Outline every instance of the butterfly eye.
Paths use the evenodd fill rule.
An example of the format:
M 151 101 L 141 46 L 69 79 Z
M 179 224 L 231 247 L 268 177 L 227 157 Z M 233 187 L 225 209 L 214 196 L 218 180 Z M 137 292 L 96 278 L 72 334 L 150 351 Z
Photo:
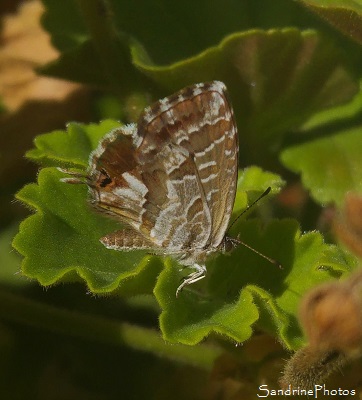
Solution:
M 112 183 L 112 179 L 104 169 L 100 170 L 101 174 L 99 178 L 99 186 L 103 188 L 111 184 Z

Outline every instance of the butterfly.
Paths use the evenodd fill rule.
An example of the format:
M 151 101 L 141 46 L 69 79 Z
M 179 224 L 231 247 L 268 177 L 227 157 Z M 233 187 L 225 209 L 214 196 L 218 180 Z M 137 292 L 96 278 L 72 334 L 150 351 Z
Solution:
M 90 156 L 86 175 L 62 170 L 73 177 L 61 179 L 69 183 L 87 183 L 90 202 L 96 209 L 114 218 L 126 226 L 99 239 L 109 249 L 128 251 L 139 249 L 146 250 L 154 254 L 173 257 L 183 266 L 193 270 L 177 288 L 176 297 L 184 287 L 206 277 L 205 262 L 210 256 L 228 251 L 241 242 L 226 235 L 235 199 L 238 165 L 238 136 L 232 108 L 225 85 L 220 80 L 189 86 L 170 96 L 156 102 L 142 112 L 137 123 L 114 129 L 104 137 Z

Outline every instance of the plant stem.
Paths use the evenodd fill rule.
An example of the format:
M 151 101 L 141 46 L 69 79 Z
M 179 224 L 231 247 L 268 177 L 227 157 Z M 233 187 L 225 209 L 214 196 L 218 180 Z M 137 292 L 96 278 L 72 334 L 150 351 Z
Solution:
M 127 346 L 136 350 L 151 353 L 159 357 L 201 368 L 207 370 L 211 369 L 214 361 L 222 352 L 221 348 L 204 344 L 192 347 L 178 344 L 167 344 L 157 331 L 126 323 L 101 317 L 58 308 L 11 293 L 1 290 L 0 295 L 0 318 L 6 320 L 49 331 L 60 334 L 118 346 Z

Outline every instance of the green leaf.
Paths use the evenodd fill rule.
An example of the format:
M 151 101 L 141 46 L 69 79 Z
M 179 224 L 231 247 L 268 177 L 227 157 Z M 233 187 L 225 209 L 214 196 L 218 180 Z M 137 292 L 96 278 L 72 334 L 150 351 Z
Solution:
M 158 88 L 157 96 L 168 95 L 188 84 L 215 79 L 224 80 L 230 92 L 240 130 L 240 147 L 242 166 L 250 165 L 262 159 L 266 167 L 272 163 L 270 154 L 276 150 L 286 134 L 303 123 L 317 111 L 348 100 L 358 91 L 358 84 L 345 67 L 340 53 L 329 41 L 312 31 L 301 32 L 296 29 L 266 31 L 256 30 L 234 34 L 227 37 L 216 46 L 209 48 L 197 55 L 168 66 L 156 66 L 145 61 L 144 56 L 139 53 L 137 45 L 132 51 L 132 62 L 141 75 L 154 82 Z M 46 69 L 48 74 L 67 78 L 67 72 L 71 70 L 73 75 L 67 79 L 79 80 L 80 76 L 84 82 L 102 84 L 107 84 L 93 48 L 89 43 L 84 43 L 79 51 L 75 48 L 71 54 L 64 53 L 59 61 L 54 64 L 55 70 Z M 122 71 L 120 76 L 127 80 L 125 84 L 127 88 L 130 80 L 128 71 Z M 91 75 L 95 73 L 99 77 L 90 77 L 86 70 L 89 66 Z M 128 89 L 124 89 L 121 95 L 125 95 Z M 86 56 L 80 53 L 86 51 Z
M 157 276 L 160 266 L 157 260 L 147 258 L 142 261 L 146 254 L 138 251 L 126 253 L 107 250 L 99 241 L 100 237 L 119 228 L 115 222 L 93 212 L 87 204 L 86 199 L 86 188 L 82 186 L 70 185 L 59 181 L 65 175 L 52 168 L 45 168 L 38 174 L 38 185 L 32 184 L 25 186 L 17 195 L 18 199 L 36 209 L 36 213 L 21 223 L 19 232 L 13 241 L 13 245 L 19 253 L 25 256 L 22 266 L 22 271 L 26 276 L 37 279 L 44 286 L 52 285 L 60 280 L 73 280 L 81 278 L 85 280 L 90 290 L 97 293 L 108 292 L 117 289 L 121 280 L 130 279 L 138 274 L 142 275 L 145 268 L 151 269 L 154 273 L 153 279 Z M 152 283 L 147 289 L 152 289 Z
M 233 213 L 235 219 L 237 218 L 244 209 L 250 204 L 265 190 L 269 187 L 271 187 L 271 193 L 276 194 L 280 192 L 285 183 L 279 175 L 264 171 L 259 167 L 255 166 L 251 166 L 239 172 L 239 176 L 237 185 L 237 189 Z
M 357 128 L 326 138 L 315 140 L 305 144 L 288 148 L 281 153 L 281 160 L 286 167 L 297 173 L 301 173 L 304 186 L 309 189 L 314 199 L 320 203 L 324 204 L 333 202 L 340 205 L 347 191 L 351 191 L 362 192 L 362 161 L 361 152 L 362 134 L 360 128 Z
M 165 270 L 160 274 L 158 282 L 154 292 L 158 300 L 163 311 L 160 317 L 160 326 L 164 336 L 165 340 L 172 342 L 179 342 L 190 345 L 197 344 L 213 331 L 229 337 L 238 342 L 242 342 L 248 339 L 252 333 L 251 325 L 257 320 L 258 316 L 257 309 L 253 303 L 253 299 L 250 293 L 243 291 L 239 296 L 238 301 L 232 302 L 228 302 L 214 296 L 206 297 L 190 289 L 185 289 L 178 297 L 170 296 L 170 292 L 174 292 L 180 282 L 180 274 L 177 273 L 178 265 L 174 262 L 169 262 Z
M 351 126 L 356 123 L 360 124 L 360 116 L 362 112 L 362 93 L 360 90 L 352 100 L 342 105 L 326 109 L 316 113 L 301 127 L 299 131 L 303 136 L 308 135 L 314 140 L 319 136 L 326 136 L 329 134 L 335 134 L 337 129 L 343 124 L 347 124 Z
M 362 6 L 358 1 L 342 0 L 336 0 L 332 1 L 328 0 L 303 0 L 307 7 L 330 23 L 332 25 L 349 37 L 353 38 L 357 43 L 362 44 Z
M 349 270 L 355 265 L 353 260 L 347 260 L 337 247 L 323 243 L 322 237 L 319 233 L 313 232 L 301 235 L 297 222 L 291 220 L 273 221 L 262 229 L 257 221 L 249 220 L 239 225 L 239 232 L 242 240 L 264 254 L 273 257 L 282 263 L 282 270 L 241 245 L 229 255 L 221 256 L 207 264 L 208 274 L 205 280 L 188 287 L 176 298 L 169 293 L 177 287 L 184 272 L 178 272 L 178 265 L 170 261 L 165 270 L 161 273 L 154 292 L 163 310 L 159 321 L 165 340 L 192 345 L 198 343 L 213 332 L 226 336 L 238 342 L 243 342 L 251 336 L 254 324 L 280 338 L 288 349 L 296 349 L 305 343 L 296 319 L 300 298 L 308 289 L 322 282 Z
M 87 125 L 76 123 L 69 123 L 67 126 L 67 132 L 61 131 L 55 131 L 50 133 L 37 136 L 34 141 L 36 148 L 31 150 L 26 153 L 26 157 L 43 166 L 64 166 L 71 165 L 85 169 L 88 165 L 88 158 L 91 151 L 95 149 L 100 139 L 107 133 L 113 129 L 120 126 L 120 123 L 112 120 L 106 120 L 98 124 L 93 124 Z
M 216 1 L 212 7 L 203 7 L 204 1 L 190 4 L 188 0 L 175 6 L 163 1 L 157 5 L 142 1 L 137 6 L 120 2 L 107 2 L 113 12 L 100 13 L 95 0 L 79 0 L 77 11 L 71 4 L 69 9 L 73 10 L 71 22 L 67 21 L 67 33 L 62 32 L 59 21 L 67 17 L 53 0 L 44 0 L 47 9 L 44 20 L 48 29 L 63 51 L 59 59 L 42 70 L 49 75 L 100 86 L 116 92 L 125 102 L 137 92 L 144 98 L 149 90 L 157 98 L 170 94 L 189 84 L 216 79 L 224 81 L 230 92 L 241 134 L 240 140 L 241 166 L 246 166 L 262 160 L 265 168 L 276 165 L 274 153 L 278 150 L 286 135 L 307 121 L 314 113 L 347 101 L 358 91 L 358 83 L 350 71 L 345 55 L 329 37 L 312 30 L 304 31 L 294 28 L 266 30 L 250 28 L 256 26 L 282 26 L 283 16 L 299 16 L 303 10 L 294 5 L 263 5 L 263 14 L 255 3 L 247 7 L 242 3 L 223 3 Z M 260 19 L 256 24 L 252 19 L 256 16 L 250 10 L 255 8 Z M 156 22 L 151 11 L 158 10 Z M 208 29 L 208 21 L 212 21 L 212 30 Z M 172 39 L 167 33 L 172 26 Z M 284 13 L 278 13 L 279 6 Z M 76 24 L 78 18 L 83 24 Z M 275 19 L 280 22 L 271 23 Z
M 147 50 L 155 64 L 167 64 L 192 56 L 217 43 L 224 37 L 234 32 L 251 29 L 256 26 L 266 29 L 278 26 L 295 26 L 296 22 L 301 20 L 301 13 L 307 21 L 304 26 L 311 26 L 312 22 L 309 15 L 297 2 L 254 0 L 250 2 L 238 2 L 227 0 L 215 0 L 211 5 L 208 0 L 173 2 L 166 0 L 160 0 L 156 3 L 145 0 L 139 0 L 135 2 L 129 2 L 110 0 L 101 5 L 109 8 L 98 8 L 97 16 L 102 23 L 109 25 L 114 24 L 123 34 L 137 39 Z M 93 0 L 64 0 L 60 3 L 56 0 L 42 0 L 45 7 L 45 12 L 43 18 L 43 25 L 48 31 L 51 36 L 53 44 L 62 52 L 75 47 L 91 36 L 90 29 L 94 16 L 86 12 L 85 6 L 92 7 L 94 3 L 99 4 Z

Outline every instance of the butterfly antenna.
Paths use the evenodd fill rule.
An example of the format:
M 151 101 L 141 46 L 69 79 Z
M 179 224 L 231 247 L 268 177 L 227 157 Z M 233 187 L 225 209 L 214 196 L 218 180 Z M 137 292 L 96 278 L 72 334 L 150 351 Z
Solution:
M 239 237 L 237 239 L 238 243 L 242 245 L 268 261 L 272 264 L 273 264 L 279 267 L 279 269 L 283 269 L 281 264 L 276 260 L 270 257 L 269 257 L 262 253 L 258 251 L 246 243 L 240 240 Z
M 240 244 L 247 248 L 266 260 L 282 269 L 282 265 L 276 260 L 258 251 L 246 243 L 242 241 L 237 237 L 236 241 Z M 270 193 L 272 187 L 268 187 L 260 196 L 249 205 L 247 207 L 231 224 L 228 229 L 228 232 L 232 226 L 238 221 L 240 217 L 250 210 L 255 204 Z
M 246 209 L 242 211 L 239 215 L 230 225 L 228 229 L 228 232 L 231 228 L 240 218 L 242 216 L 247 212 L 258 202 L 264 197 L 268 195 L 270 193 L 271 189 L 271 187 L 268 187 L 260 196 L 249 205 L 248 205 Z M 247 245 L 246 247 L 248 247 Z

